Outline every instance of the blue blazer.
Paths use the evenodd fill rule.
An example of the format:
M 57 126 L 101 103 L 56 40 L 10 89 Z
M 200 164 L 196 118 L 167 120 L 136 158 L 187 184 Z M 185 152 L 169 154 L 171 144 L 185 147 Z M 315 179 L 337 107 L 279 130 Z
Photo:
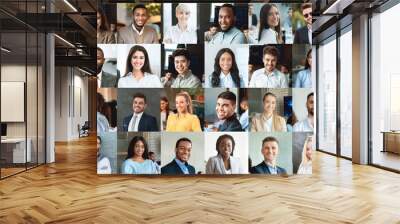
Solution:
M 174 158 L 170 163 L 166 165 L 161 168 L 161 174 L 174 175 L 184 175 L 183 171 L 181 169 L 177 163 L 176 162 Z M 195 168 L 187 163 L 186 162 L 187 169 L 188 167 L 189 174 L 195 174 Z
M 271 174 L 267 166 L 263 160 L 261 163 L 256 166 L 255 166 L 250 169 L 250 173 L 255 174 Z M 280 175 L 285 175 L 287 173 L 285 169 L 278 166 L 277 167 L 277 174 Z
M 295 31 L 294 44 L 310 44 L 308 34 L 308 27 L 306 26 L 304 26 Z
M 154 132 L 159 131 L 156 118 L 152 116 L 145 113 L 143 113 L 139 122 L 138 129 L 138 131 L 150 132 Z M 129 123 L 132 118 L 133 114 L 131 114 L 123 119 L 123 131 L 127 132 L 128 131 Z

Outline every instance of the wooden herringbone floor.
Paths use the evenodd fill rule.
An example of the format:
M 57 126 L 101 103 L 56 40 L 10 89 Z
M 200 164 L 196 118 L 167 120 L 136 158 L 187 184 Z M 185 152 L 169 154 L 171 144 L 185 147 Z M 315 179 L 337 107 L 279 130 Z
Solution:
M 367 166 L 352 165 L 349 161 L 337 158 L 318 152 L 314 164 L 314 173 L 312 177 L 296 176 L 286 178 L 257 176 L 212 178 L 201 177 L 181 178 L 155 178 L 143 177 L 139 178 L 118 176 L 100 177 L 96 175 L 96 150 L 94 146 L 95 138 L 87 138 L 80 141 L 63 144 L 57 144 L 56 155 L 57 160 L 55 164 L 43 166 L 4 180 L 0 182 L 0 223 L 177 223 L 386 223 L 400 223 L 400 175 Z

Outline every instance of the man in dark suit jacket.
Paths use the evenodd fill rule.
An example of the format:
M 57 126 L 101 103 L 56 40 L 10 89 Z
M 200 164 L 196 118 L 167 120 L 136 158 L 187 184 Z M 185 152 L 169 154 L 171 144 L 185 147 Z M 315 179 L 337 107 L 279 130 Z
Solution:
M 219 94 L 217 99 L 216 112 L 218 119 L 223 122 L 218 128 L 218 131 L 243 131 L 243 130 L 239 121 L 236 116 L 235 112 L 236 106 L 236 95 L 230 91 L 226 91 Z
M 312 42 L 311 38 L 312 36 L 312 7 L 311 3 L 305 3 L 301 6 L 302 12 L 302 13 L 306 22 L 306 26 L 304 26 L 295 31 L 294 44 L 311 44 Z
M 97 47 L 97 72 L 98 86 L 99 88 L 112 87 L 117 87 L 118 81 L 118 75 L 114 75 L 106 72 L 102 70 L 105 61 L 104 54 L 103 50 L 101 48 Z
M 144 111 L 147 105 L 146 102 L 146 97 L 144 94 L 140 93 L 136 93 L 133 97 L 132 104 L 133 114 L 132 114 L 128 116 L 123 119 L 123 131 L 127 132 L 128 131 L 133 132 L 142 131 L 144 132 L 159 131 L 156 118 L 150 115 L 145 113 Z
M 176 155 L 176 157 L 169 163 L 161 168 L 161 174 L 173 175 L 194 174 L 196 173 L 195 168 L 192 166 L 188 164 L 188 159 L 189 161 L 192 145 L 192 143 L 190 139 L 186 138 L 180 138 L 176 143 L 175 151 Z
M 276 165 L 276 160 L 279 153 L 279 144 L 278 140 L 274 137 L 265 137 L 262 143 L 262 147 L 261 151 L 264 157 L 264 161 L 250 169 L 250 173 L 259 174 L 281 175 L 285 175 L 287 173 L 285 169 Z

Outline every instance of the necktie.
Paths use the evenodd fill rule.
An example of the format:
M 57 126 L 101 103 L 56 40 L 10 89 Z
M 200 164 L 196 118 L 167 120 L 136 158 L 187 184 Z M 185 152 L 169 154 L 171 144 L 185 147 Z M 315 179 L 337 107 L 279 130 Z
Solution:
M 135 130 L 135 126 L 137 118 L 137 115 L 134 115 L 133 118 L 132 126 L 130 131 L 136 131 L 138 130 Z

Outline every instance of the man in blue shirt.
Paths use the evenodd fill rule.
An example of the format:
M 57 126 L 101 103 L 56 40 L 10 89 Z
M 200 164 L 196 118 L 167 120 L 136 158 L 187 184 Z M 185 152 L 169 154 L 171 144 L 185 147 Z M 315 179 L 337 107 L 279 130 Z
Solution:
M 264 161 L 263 161 L 258 165 L 250 169 L 250 173 L 257 174 L 283 175 L 287 173 L 285 169 L 281 167 L 277 166 L 276 162 L 278 154 L 279 154 L 279 141 L 274 137 L 270 136 L 265 138 L 264 139 L 262 143 L 262 147 L 261 151 L 264 157 Z
M 174 175 L 191 174 L 195 174 L 195 168 L 187 163 L 190 157 L 192 147 L 192 143 L 190 139 L 186 138 L 180 138 L 176 143 L 175 154 L 176 152 L 176 157 L 168 164 L 161 168 L 161 174 Z

